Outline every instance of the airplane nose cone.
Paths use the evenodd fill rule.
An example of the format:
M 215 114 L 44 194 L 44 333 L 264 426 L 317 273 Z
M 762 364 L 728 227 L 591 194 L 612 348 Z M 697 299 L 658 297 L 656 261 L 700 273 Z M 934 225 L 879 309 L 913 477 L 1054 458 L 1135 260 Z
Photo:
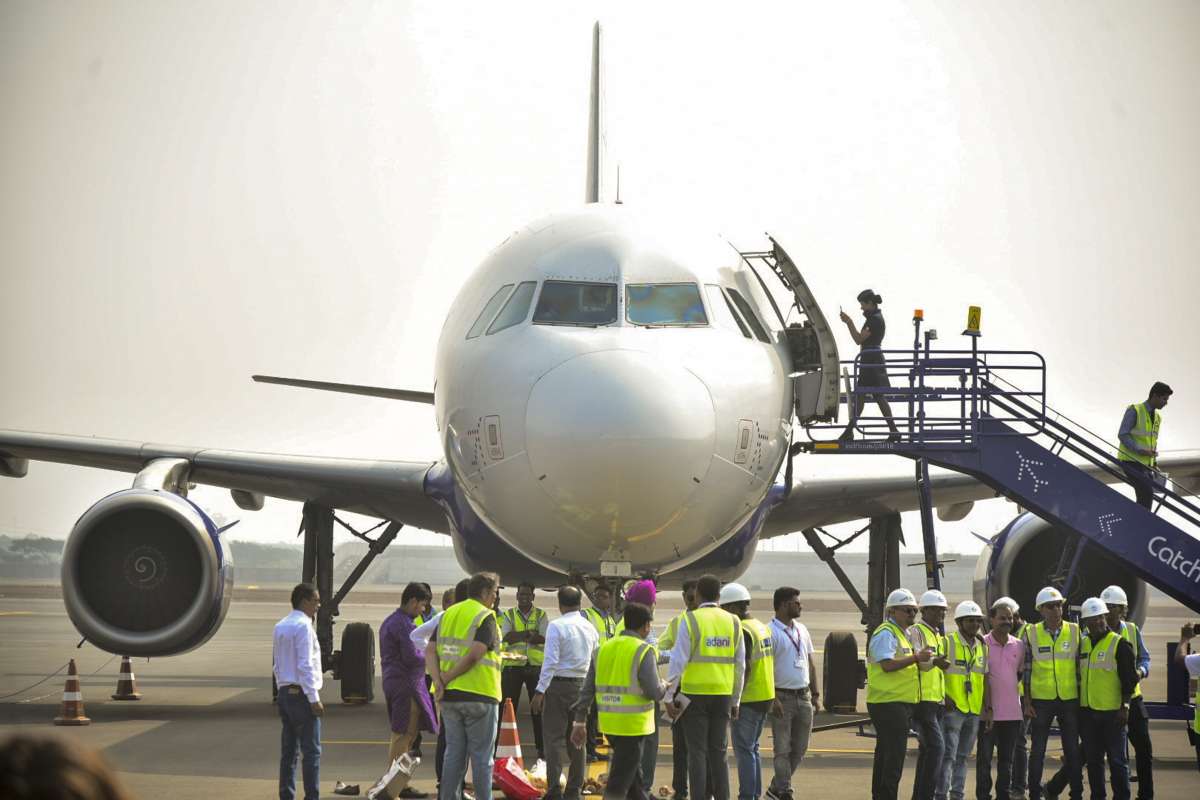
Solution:
M 646 540 L 664 529 L 682 510 L 707 474 L 714 450 L 715 412 L 707 387 L 692 373 L 637 351 L 613 350 L 578 356 L 550 370 L 533 386 L 527 408 L 527 450 L 534 478 L 554 501 L 566 537 L 582 534 L 588 543 L 601 548 Z

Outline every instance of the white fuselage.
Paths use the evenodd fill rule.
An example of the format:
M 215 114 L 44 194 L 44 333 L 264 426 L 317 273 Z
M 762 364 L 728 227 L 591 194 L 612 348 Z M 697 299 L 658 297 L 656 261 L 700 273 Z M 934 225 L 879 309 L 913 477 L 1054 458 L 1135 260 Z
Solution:
M 518 231 L 493 251 L 462 288 L 448 314 L 438 345 L 435 392 L 437 423 L 451 473 L 475 512 L 501 538 L 532 560 L 554 571 L 598 573 L 601 561 L 629 561 L 636 570 L 672 571 L 702 556 L 733 534 L 761 504 L 787 452 L 792 400 L 788 352 L 777 333 L 779 325 L 757 280 L 733 248 L 717 237 L 671 236 L 636 220 L 625 205 L 589 205 L 576 212 L 553 215 Z M 617 312 L 611 325 L 585 326 L 532 321 L 546 281 L 616 284 Z M 627 284 L 693 284 L 699 287 L 708 324 L 649 326 L 627 320 Z M 521 322 L 488 335 L 480 314 L 499 289 L 536 281 L 530 305 Z M 745 334 L 717 286 L 740 293 L 770 333 L 770 343 Z M 504 306 L 501 298 L 486 316 L 490 319 Z

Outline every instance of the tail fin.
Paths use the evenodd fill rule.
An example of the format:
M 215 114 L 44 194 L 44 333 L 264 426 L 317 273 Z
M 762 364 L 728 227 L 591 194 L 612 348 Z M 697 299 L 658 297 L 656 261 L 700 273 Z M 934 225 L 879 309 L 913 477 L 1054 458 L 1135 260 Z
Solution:
M 587 169 L 587 178 L 585 203 L 601 203 L 604 138 L 603 115 L 602 56 L 602 29 L 598 21 L 594 24 L 593 33 L 592 66 L 589 114 Z

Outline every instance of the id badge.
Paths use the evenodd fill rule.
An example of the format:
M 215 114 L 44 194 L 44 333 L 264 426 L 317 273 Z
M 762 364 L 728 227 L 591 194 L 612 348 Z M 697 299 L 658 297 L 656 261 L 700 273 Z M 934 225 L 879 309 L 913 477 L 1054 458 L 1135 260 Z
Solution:
M 794 668 L 801 668 L 805 667 L 806 663 L 805 658 L 801 655 L 798 654 L 794 661 Z

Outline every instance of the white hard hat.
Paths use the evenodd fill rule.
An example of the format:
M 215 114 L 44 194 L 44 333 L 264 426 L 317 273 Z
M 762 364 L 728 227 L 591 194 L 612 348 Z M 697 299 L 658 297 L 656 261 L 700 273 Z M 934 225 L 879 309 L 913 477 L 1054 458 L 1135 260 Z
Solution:
M 905 588 L 893 590 L 889 595 L 886 602 L 886 607 L 905 606 L 917 607 L 917 602 L 913 594 Z
M 1019 604 L 1012 598 L 1008 596 L 1002 596 L 993 602 L 991 608 L 994 609 L 1002 605 L 1009 607 L 1016 614 L 1020 609 Z
M 1114 605 L 1128 606 L 1128 599 L 1125 591 L 1120 587 L 1116 585 L 1111 585 L 1103 590 L 1099 598 L 1107 604 Z
M 719 600 L 720 605 L 745 601 L 750 601 L 751 597 L 749 591 L 742 584 L 735 582 L 731 582 L 724 585 L 720 591 Z
M 958 619 L 966 617 L 983 617 L 983 612 L 979 605 L 973 601 L 967 600 L 959 603 L 956 608 L 954 614 L 954 619 Z
M 920 607 L 933 607 L 948 608 L 948 604 L 944 594 L 940 591 L 931 589 L 926 591 L 921 597 L 919 603 Z
M 1099 598 L 1093 597 L 1085 600 L 1081 607 L 1080 618 L 1087 619 L 1108 614 L 1108 608 L 1104 601 Z
M 1065 599 L 1059 590 L 1051 586 L 1047 586 L 1037 593 L 1035 605 L 1040 608 L 1044 604 L 1054 602 L 1065 602 Z

